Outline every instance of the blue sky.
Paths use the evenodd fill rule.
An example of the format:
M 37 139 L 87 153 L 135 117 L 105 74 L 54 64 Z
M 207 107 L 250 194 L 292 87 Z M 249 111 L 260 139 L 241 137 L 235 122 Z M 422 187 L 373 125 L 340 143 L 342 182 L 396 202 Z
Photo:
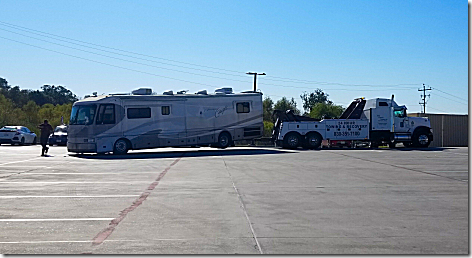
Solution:
M 2 0 L 0 6 L 2 13 L 0 20 L 0 76 L 8 80 L 9 84 L 29 89 L 38 89 L 44 84 L 63 85 L 81 97 L 92 92 L 107 93 L 128 92 L 140 87 L 149 87 L 159 93 L 168 90 L 213 91 L 216 87 L 231 86 L 237 91 L 252 90 L 253 78 L 245 74 L 249 71 L 264 72 L 268 75 L 258 77 L 258 89 L 276 101 L 283 96 L 294 97 L 301 109 L 300 94 L 322 88 L 336 104 L 346 106 L 356 97 L 390 97 L 393 93 L 397 102 L 408 106 L 411 113 L 421 111 L 419 89 L 423 83 L 433 88 L 426 112 L 468 114 L 468 4 L 464 1 L 226 1 L 221 0 L 149 1 L 140 0 L 134 1 L 60 1 L 44 0 L 40 1 Z

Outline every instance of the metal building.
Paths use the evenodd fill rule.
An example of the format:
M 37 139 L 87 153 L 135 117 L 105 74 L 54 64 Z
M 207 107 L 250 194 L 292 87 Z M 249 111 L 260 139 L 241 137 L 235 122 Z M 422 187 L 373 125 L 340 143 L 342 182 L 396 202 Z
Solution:
M 441 114 L 419 113 L 411 113 L 407 116 L 418 117 L 428 117 L 431 122 L 431 126 L 433 129 L 433 135 L 434 139 L 430 146 L 433 147 L 468 147 L 468 115 Z

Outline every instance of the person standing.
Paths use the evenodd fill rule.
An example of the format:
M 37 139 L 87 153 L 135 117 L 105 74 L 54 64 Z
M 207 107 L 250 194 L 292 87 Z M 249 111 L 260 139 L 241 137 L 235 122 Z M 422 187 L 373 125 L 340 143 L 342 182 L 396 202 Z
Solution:
M 48 123 L 48 120 L 44 120 L 44 123 L 39 125 L 38 128 L 41 130 L 40 141 L 42 148 L 41 156 L 45 156 L 45 153 L 47 153 L 49 148 L 47 146 L 49 136 L 53 131 L 53 130 L 52 126 Z

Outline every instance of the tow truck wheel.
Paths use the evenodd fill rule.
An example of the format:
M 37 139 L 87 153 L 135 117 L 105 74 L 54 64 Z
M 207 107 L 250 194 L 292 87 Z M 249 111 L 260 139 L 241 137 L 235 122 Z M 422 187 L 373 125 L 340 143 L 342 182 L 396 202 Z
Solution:
M 321 139 L 320 135 L 315 133 L 310 133 L 312 134 L 308 134 L 305 138 L 305 146 L 309 149 L 316 149 L 320 147 L 322 139 Z
M 413 146 L 421 148 L 424 148 L 428 147 L 431 142 L 430 140 L 429 133 L 429 132 L 425 130 L 421 130 L 413 135 Z
M 126 154 L 128 151 L 128 145 L 127 141 L 123 139 L 120 139 L 115 142 L 114 147 L 113 154 L 115 155 L 119 155 Z
M 284 148 L 292 149 L 296 149 L 300 144 L 300 139 L 299 134 L 291 132 L 293 133 L 290 133 L 284 137 Z

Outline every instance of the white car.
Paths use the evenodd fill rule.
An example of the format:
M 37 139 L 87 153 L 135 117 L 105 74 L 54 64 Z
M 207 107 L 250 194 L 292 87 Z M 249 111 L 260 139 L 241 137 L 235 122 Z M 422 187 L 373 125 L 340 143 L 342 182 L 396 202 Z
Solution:
M 21 126 L 5 126 L 1 128 L 0 129 L 0 144 L 5 143 L 22 145 L 27 144 L 36 144 L 37 138 L 36 134 L 28 129 L 27 127 Z

